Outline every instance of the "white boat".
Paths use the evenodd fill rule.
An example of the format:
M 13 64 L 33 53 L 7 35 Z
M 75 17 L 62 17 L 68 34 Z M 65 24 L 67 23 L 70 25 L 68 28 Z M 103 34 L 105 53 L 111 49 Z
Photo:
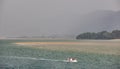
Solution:
M 77 59 L 73 58 L 67 58 L 67 62 L 78 62 Z

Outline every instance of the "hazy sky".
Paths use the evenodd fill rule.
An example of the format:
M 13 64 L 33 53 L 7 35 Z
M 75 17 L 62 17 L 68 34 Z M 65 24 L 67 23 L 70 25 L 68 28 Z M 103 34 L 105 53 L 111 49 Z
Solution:
M 93 11 L 102 10 L 113 10 L 115 11 L 119 9 L 118 5 L 119 5 L 117 1 L 115 0 L 4 0 L 4 2 L 2 2 L 3 6 L 2 7 L 2 17 L 0 27 L 0 35 L 18 36 L 23 35 L 31 35 L 35 36 L 42 35 L 62 34 L 69 34 L 72 27 L 74 30 L 74 22 L 76 22 L 75 20 L 82 15 Z

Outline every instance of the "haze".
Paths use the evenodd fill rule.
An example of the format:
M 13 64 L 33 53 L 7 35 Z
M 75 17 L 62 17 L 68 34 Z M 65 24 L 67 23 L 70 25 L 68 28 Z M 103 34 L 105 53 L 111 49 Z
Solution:
M 1 2 L 0 4 L 2 3 L 2 5 L 0 5 L 2 8 L 0 12 L 2 13 L 1 18 L 0 32 L 0 36 L 32 36 L 49 35 L 77 35 L 78 33 L 85 32 L 84 28 L 85 29 L 90 29 L 87 23 L 86 22 L 83 26 L 83 22 L 82 24 L 79 19 L 84 15 L 88 14 L 95 11 L 108 10 L 115 11 L 119 11 L 119 2 L 115 0 L 4 0 L 4 2 Z M 74 27 L 79 27 L 79 30 L 77 30 L 77 33 L 73 31 L 75 31 Z M 99 31 L 99 29 L 94 30 L 97 31 Z M 78 25 L 80 26 L 75 26 Z M 86 27 L 87 25 L 88 27 Z M 92 27 L 94 27 L 93 25 Z M 103 30 L 105 30 L 104 28 Z

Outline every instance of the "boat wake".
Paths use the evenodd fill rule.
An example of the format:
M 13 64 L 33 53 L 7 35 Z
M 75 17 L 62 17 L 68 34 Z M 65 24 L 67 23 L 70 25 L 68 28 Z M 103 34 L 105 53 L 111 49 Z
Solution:
M 40 58 L 36 58 L 28 57 L 24 57 L 12 56 L 0 56 L 2 58 L 10 58 L 21 59 L 34 60 L 39 60 L 43 61 L 41 60 L 45 61 L 49 61 L 60 62 L 69 62 L 66 60 L 58 60 L 50 59 Z

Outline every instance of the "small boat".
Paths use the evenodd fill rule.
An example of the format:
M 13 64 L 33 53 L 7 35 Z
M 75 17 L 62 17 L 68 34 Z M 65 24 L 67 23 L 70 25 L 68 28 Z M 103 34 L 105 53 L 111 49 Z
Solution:
M 78 62 L 76 58 L 67 58 L 67 62 Z

